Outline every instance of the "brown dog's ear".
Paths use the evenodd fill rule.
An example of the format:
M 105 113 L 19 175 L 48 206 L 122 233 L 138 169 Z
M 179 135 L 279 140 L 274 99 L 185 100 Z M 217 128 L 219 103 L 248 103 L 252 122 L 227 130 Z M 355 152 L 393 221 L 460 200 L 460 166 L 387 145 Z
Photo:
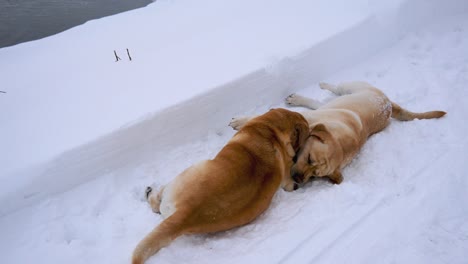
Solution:
M 319 123 L 310 129 L 310 136 L 313 136 L 320 140 L 321 142 L 325 142 L 330 135 L 330 133 L 323 123 Z
M 295 129 L 291 136 L 291 143 L 295 152 L 297 152 L 302 145 L 307 139 L 309 135 L 308 130 L 308 125 L 307 125 L 303 123 L 298 123 L 295 125 Z

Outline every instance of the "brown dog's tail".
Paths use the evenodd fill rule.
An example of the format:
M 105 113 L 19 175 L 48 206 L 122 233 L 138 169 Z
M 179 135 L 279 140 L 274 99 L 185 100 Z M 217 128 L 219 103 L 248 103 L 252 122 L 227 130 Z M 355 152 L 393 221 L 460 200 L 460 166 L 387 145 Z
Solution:
M 182 229 L 177 217 L 176 212 L 162 222 L 155 228 L 138 244 L 133 253 L 132 260 L 132 264 L 142 264 L 150 257 L 158 252 L 161 248 L 166 246 L 170 244 L 173 240 L 182 234 Z
M 439 118 L 445 115 L 446 113 L 447 112 L 441 111 L 432 111 L 420 113 L 417 113 L 411 112 L 403 108 L 396 104 L 396 103 L 392 102 L 392 117 L 398 120 L 403 121 L 410 121 L 416 119 L 426 119 Z

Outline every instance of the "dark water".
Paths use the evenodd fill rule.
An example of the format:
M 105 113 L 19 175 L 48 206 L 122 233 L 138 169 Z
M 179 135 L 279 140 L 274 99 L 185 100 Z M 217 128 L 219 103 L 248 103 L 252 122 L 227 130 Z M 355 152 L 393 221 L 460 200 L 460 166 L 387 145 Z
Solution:
M 153 1 L 149 0 L 0 0 L 0 48 L 17 44 L 23 42 L 38 39 L 55 34 L 85 22 L 89 20 L 98 18 L 145 6 Z

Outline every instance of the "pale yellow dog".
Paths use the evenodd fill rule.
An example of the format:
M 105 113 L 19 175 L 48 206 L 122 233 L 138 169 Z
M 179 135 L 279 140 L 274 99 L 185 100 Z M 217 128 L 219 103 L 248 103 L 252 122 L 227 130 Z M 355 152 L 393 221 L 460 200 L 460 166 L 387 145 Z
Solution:
M 181 235 L 207 233 L 226 230 L 249 223 L 267 209 L 274 195 L 280 186 L 289 191 L 293 190 L 295 184 L 290 176 L 290 171 L 296 151 L 304 144 L 308 136 L 308 123 L 301 114 L 284 109 L 274 109 L 249 121 L 233 137 L 214 159 L 203 161 L 187 169 L 179 175 L 170 183 L 158 192 L 152 192 L 151 188 L 147 189 L 148 201 L 154 212 L 160 212 L 165 219 L 139 243 L 133 254 L 133 264 L 140 264 L 160 249 Z
M 392 101 L 380 90 L 365 82 L 348 82 L 336 86 L 325 83 L 320 83 L 321 88 L 340 96 L 324 104 L 312 99 L 292 94 L 285 101 L 292 106 L 302 106 L 313 110 L 305 111 L 301 113 L 309 123 L 310 135 L 306 142 L 302 147 L 294 161 L 291 171 L 291 176 L 297 184 L 305 183 L 312 177 L 329 177 L 331 181 L 337 184 L 341 183 L 343 179 L 341 171 L 353 158 L 359 151 L 369 136 L 382 130 L 390 123 L 390 117 L 403 121 L 407 121 L 415 119 L 426 119 L 439 118 L 447 114 L 442 111 L 433 111 L 421 113 L 414 113 L 404 109 Z M 230 125 L 236 130 L 252 117 L 233 118 Z

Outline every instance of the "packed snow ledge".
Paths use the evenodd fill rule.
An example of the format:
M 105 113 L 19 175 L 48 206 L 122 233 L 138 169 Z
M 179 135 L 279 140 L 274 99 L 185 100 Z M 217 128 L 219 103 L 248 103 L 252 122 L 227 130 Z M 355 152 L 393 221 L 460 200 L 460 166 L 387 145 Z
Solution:
M 344 172 L 344 183 L 338 187 L 318 180 L 293 193 L 278 192 L 270 209 L 255 222 L 242 228 L 214 235 L 182 237 L 156 255 L 149 263 L 462 263 L 468 258 L 468 181 L 463 172 L 466 161 L 468 107 L 464 100 L 468 95 L 468 1 L 352 1 L 290 1 L 286 7 L 275 1 L 234 1 L 226 3 L 206 1 L 159 1 L 146 8 L 91 22 L 52 37 L 0 50 L 0 71 L 2 78 L 0 101 L 1 138 L 0 199 L 0 239 L 6 263 L 128 263 L 133 246 L 161 220 L 144 203 L 143 190 L 148 183 L 164 184 L 193 162 L 212 157 L 234 133 L 227 126 L 231 116 L 260 112 L 282 105 L 282 99 L 294 91 L 322 100 L 332 97 L 314 86 L 319 81 L 365 80 L 381 88 L 393 100 L 413 111 L 440 109 L 449 112 L 444 119 L 392 123 L 387 129 L 371 138 L 359 156 Z M 114 63 L 114 49 L 123 60 Z M 128 47 L 132 61 L 126 55 Z

